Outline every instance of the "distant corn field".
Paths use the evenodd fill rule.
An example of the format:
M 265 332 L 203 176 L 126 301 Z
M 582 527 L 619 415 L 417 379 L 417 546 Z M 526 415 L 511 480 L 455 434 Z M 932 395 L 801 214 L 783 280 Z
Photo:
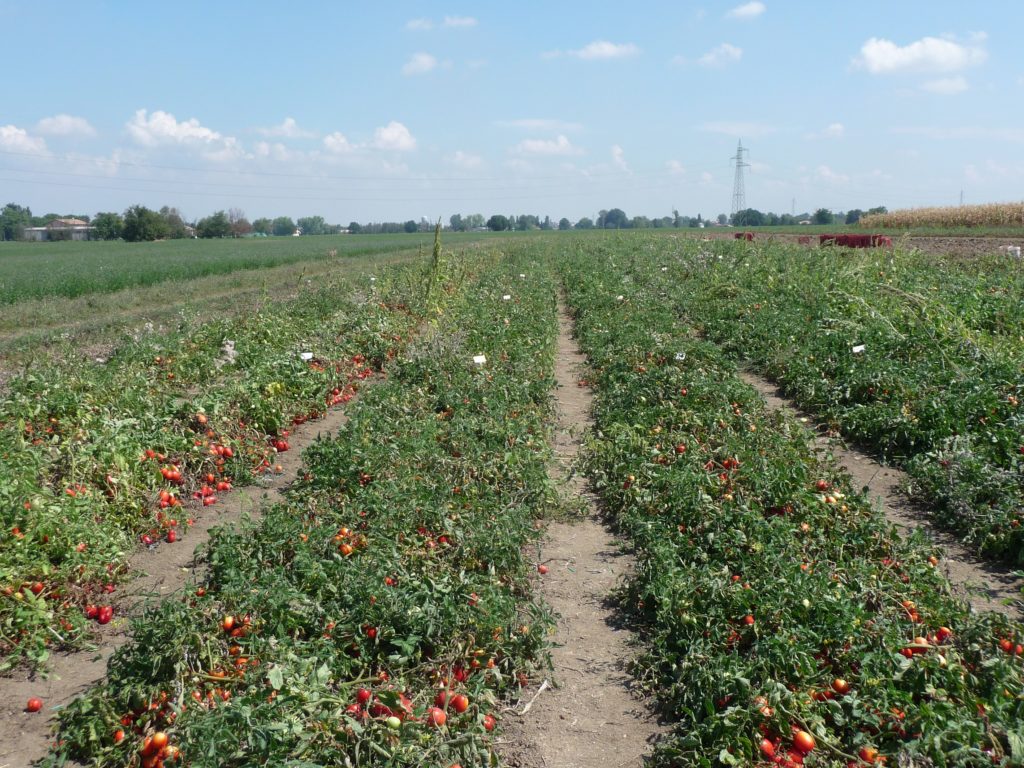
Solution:
M 904 209 L 881 214 L 866 215 L 860 219 L 861 226 L 876 228 L 957 227 L 981 227 L 1020 226 L 1024 225 L 1024 202 L 977 205 Z

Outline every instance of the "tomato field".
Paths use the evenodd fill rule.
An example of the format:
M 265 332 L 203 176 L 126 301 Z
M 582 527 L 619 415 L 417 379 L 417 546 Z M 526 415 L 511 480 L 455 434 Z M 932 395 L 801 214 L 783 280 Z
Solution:
M 552 629 L 558 621 L 537 586 L 566 567 L 541 558 L 545 520 L 571 508 L 551 474 L 560 306 L 567 308 L 588 367 L 578 378 L 596 397 L 580 463 L 607 521 L 636 562 L 616 592 L 616 617 L 636 632 L 628 673 L 670 727 L 652 752 L 656 765 L 1007 766 L 1024 763 L 1024 627 L 1005 614 L 970 610 L 943 573 L 943 552 L 922 533 L 901 534 L 795 420 L 770 411 L 736 371 L 750 365 L 780 383 L 797 403 L 866 450 L 906 467 L 929 514 L 986 558 L 1022 562 L 1024 423 L 1020 414 L 1024 289 L 1020 275 L 996 260 L 951 260 L 899 249 L 875 253 L 634 233 L 576 236 L 555 234 L 435 253 L 266 303 L 259 312 L 131 339 L 102 364 L 77 361 L 15 377 L 0 407 L 5 449 L 0 458 L 0 655 L 5 675 L 45 673 L 52 653 L 78 653 L 96 643 L 140 547 L 190 547 L 190 520 L 274 470 L 293 430 L 343 406 L 346 424 L 303 451 L 301 471 L 283 498 L 251 521 L 217 528 L 199 550 L 205 567 L 181 589 L 131 618 L 130 639 L 112 655 L 105 679 L 60 708 L 48 765 L 147 766 L 317 765 L 468 766 L 519 765 L 500 748 L 516 738 L 517 703 L 546 695 Z M 50 703 L 33 697 L 21 718 L 42 718 Z

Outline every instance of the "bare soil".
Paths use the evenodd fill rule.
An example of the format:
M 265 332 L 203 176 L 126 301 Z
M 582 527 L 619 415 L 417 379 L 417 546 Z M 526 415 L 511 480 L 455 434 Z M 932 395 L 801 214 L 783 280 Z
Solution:
M 570 501 L 584 501 L 587 513 L 579 521 L 550 523 L 540 559 L 550 570 L 540 578 L 539 592 L 559 617 L 552 658 L 552 678 L 524 692 L 520 703 L 506 718 L 506 739 L 500 747 L 506 764 L 519 768 L 625 768 L 644 765 L 652 745 L 662 730 L 646 704 L 633 693 L 626 665 L 631 656 L 631 633 L 617 622 L 608 594 L 632 567 L 632 559 L 599 520 L 598 507 L 583 478 L 573 472 L 583 433 L 592 423 L 590 389 L 578 386 L 578 375 L 586 363 L 572 338 L 572 321 L 562 307 L 556 366 L 557 424 L 553 440 L 556 459 L 550 474 Z
M 94 649 L 57 653 L 48 660 L 46 674 L 18 672 L 0 681 L 0 768 L 21 768 L 41 759 L 49 748 L 58 710 L 105 676 L 109 657 L 130 639 L 130 618 L 178 591 L 203 568 L 203 560 L 196 550 L 207 542 L 213 527 L 239 524 L 246 516 L 258 520 L 263 509 L 283 500 L 285 491 L 296 479 L 302 466 L 301 452 L 308 446 L 327 437 L 347 422 L 346 406 L 339 406 L 328 411 L 322 419 L 293 428 L 289 437 L 290 450 L 277 456 L 280 472 L 266 475 L 261 484 L 242 487 L 218 495 L 219 504 L 205 508 L 192 501 L 185 506 L 195 522 L 182 540 L 173 544 L 163 542 L 137 552 L 129 561 L 129 569 L 136 576 L 121 587 L 114 602 L 115 618 L 110 624 L 99 628 Z M 24 711 L 25 703 L 34 695 L 44 700 L 44 710 L 32 715 Z M 361 386 L 371 385 L 374 379 L 367 379 Z
M 817 427 L 815 441 L 821 452 L 831 452 L 837 461 L 852 476 L 854 488 L 863 488 L 870 500 L 881 508 L 887 519 L 905 531 L 922 530 L 945 554 L 940 563 L 956 592 L 977 611 L 999 611 L 1015 619 L 1024 617 L 1021 593 L 1024 582 L 1015 572 L 998 564 L 981 560 L 966 549 L 953 534 L 935 525 L 928 516 L 927 511 L 908 497 L 903 491 L 909 480 L 905 473 L 895 468 L 883 465 L 868 455 L 850 447 L 837 438 L 829 436 L 825 427 Z M 801 411 L 781 393 L 774 383 L 751 372 L 741 372 L 740 377 L 760 393 L 771 410 L 784 412 L 807 423 L 814 424 L 812 417 Z

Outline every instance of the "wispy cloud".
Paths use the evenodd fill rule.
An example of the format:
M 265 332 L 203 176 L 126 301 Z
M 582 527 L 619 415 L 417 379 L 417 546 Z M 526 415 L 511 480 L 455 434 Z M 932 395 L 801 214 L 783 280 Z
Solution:
M 686 174 L 686 169 L 680 161 L 672 159 L 666 162 L 666 168 L 669 174 L 675 176 L 680 176 Z
M 845 128 L 843 124 L 838 122 L 833 122 L 820 131 L 805 134 L 806 138 L 813 139 L 836 139 L 844 137 L 845 133 Z
M 560 134 L 554 139 L 526 139 L 518 143 L 512 150 L 515 154 L 526 155 L 551 156 L 569 156 L 583 154 L 583 150 L 573 145 L 564 134 Z
M 753 19 L 763 14 L 767 9 L 765 3 L 755 0 L 733 8 L 725 14 L 727 18 L 742 20 L 748 20 Z
M 848 175 L 836 172 L 827 165 L 822 164 L 816 168 L 815 175 L 819 180 L 832 184 L 846 184 L 850 179 Z
M 433 29 L 434 24 L 430 19 L 424 18 L 410 19 L 406 24 L 406 29 L 417 31 L 428 31 Z
M 59 136 L 69 136 L 92 137 L 96 135 L 96 131 L 85 118 L 61 114 L 51 117 L 43 118 L 36 126 L 36 131 L 44 135 Z
M 279 125 L 266 128 L 258 128 L 257 132 L 263 136 L 272 137 L 295 138 L 315 138 L 317 134 L 300 128 L 294 118 L 286 117 L 283 122 Z
M 357 149 L 347 138 L 343 133 L 336 131 L 324 137 L 323 142 L 326 150 L 333 154 L 349 154 Z
M 195 118 L 179 122 L 173 114 L 159 110 L 150 113 L 145 109 L 138 109 L 126 126 L 129 134 L 136 143 L 148 147 L 172 144 L 196 145 L 220 143 L 221 142 L 231 143 L 235 140 L 200 124 Z
M 953 95 L 961 93 L 969 89 L 968 82 L 962 75 L 949 78 L 942 78 L 928 81 L 922 84 L 922 89 L 928 92 L 943 95 Z
M 469 170 L 474 170 L 483 166 L 483 158 L 475 154 L 459 150 L 447 158 L 449 162 L 460 169 Z
M 939 74 L 957 72 L 984 62 L 988 56 L 984 44 L 986 37 L 983 32 L 973 35 L 970 44 L 961 44 L 952 39 L 925 37 L 903 47 L 885 38 L 871 38 L 862 45 L 860 53 L 853 61 L 854 66 L 866 70 L 872 74 L 923 73 Z
M 743 52 L 741 48 L 728 43 L 722 43 L 699 58 L 696 62 L 703 67 L 722 67 L 732 63 L 738 62 L 742 57 Z
M 774 132 L 776 128 L 762 123 L 741 121 L 710 121 L 699 125 L 698 129 L 705 132 L 720 134 L 738 138 L 763 136 Z
M 461 16 L 445 16 L 442 26 L 446 28 L 469 28 L 477 26 L 478 21 L 475 17 Z
M 581 48 L 564 52 L 557 50 L 543 53 L 542 58 L 555 58 L 565 55 L 589 61 L 596 60 L 605 60 L 629 58 L 637 55 L 641 52 L 639 47 L 632 43 L 614 43 L 603 40 L 596 40 Z
M 582 130 L 583 126 L 579 123 L 565 121 L 557 119 L 535 118 L 527 118 L 523 119 L 505 120 L 496 121 L 496 126 L 535 131 L 570 132 Z
M 622 147 L 616 144 L 611 147 L 612 160 L 615 167 L 624 172 L 630 172 L 630 169 L 624 158 L 624 151 Z
M 430 72 L 438 66 L 438 61 L 432 54 L 420 52 L 413 54 L 411 58 L 404 64 L 401 71 L 403 75 L 408 76 L 422 75 Z
M 890 129 L 891 133 L 898 135 L 911 135 L 940 141 L 951 140 L 1024 142 L 1024 129 L 1011 127 L 992 127 L 975 125 L 973 126 L 950 126 L 946 127 L 932 126 L 897 126 Z

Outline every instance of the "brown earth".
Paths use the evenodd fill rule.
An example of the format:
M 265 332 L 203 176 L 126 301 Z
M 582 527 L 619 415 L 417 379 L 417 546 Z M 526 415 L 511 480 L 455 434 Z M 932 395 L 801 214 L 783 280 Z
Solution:
M 916 249 L 929 254 L 968 257 L 995 255 L 999 253 L 999 247 L 1007 245 L 1022 245 L 1022 239 L 1019 235 L 997 236 L 924 236 L 906 235 L 901 237 L 892 235 L 893 243 L 906 249 Z M 755 243 L 773 241 L 792 244 L 798 243 L 801 235 L 788 233 L 760 233 L 755 231 Z M 715 230 L 699 230 L 700 234 L 687 236 L 705 238 L 713 240 L 733 240 L 736 229 L 729 229 L 723 232 Z M 802 236 L 810 238 L 810 248 L 818 247 L 819 240 L 818 232 Z
M 164 542 L 139 551 L 129 559 L 129 570 L 137 576 L 121 587 L 114 602 L 115 618 L 108 626 L 100 627 L 91 650 L 55 653 L 46 664 L 46 674 L 17 672 L 0 681 L 0 768 L 23 768 L 42 758 L 50 747 L 57 711 L 104 677 L 110 655 L 130 639 L 130 618 L 138 614 L 147 606 L 164 599 L 180 590 L 203 568 L 203 561 L 195 551 L 208 541 L 211 529 L 221 526 L 237 525 L 247 516 L 257 520 L 264 508 L 283 500 L 285 491 L 296 479 L 302 466 L 301 452 L 308 446 L 332 434 L 349 420 L 344 405 L 329 409 L 322 419 L 294 427 L 289 436 L 290 450 L 275 458 L 282 471 L 264 476 L 261 484 L 242 487 L 218 495 L 219 504 L 205 509 L 194 501 L 185 506 L 195 523 L 181 541 L 171 544 Z M 44 700 L 44 710 L 34 714 L 24 711 L 25 703 L 33 695 Z M 368 378 L 362 387 L 374 383 Z
M 920 505 L 909 499 L 902 489 L 907 486 L 909 478 L 902 471 L 879 463 L 871 457 L 844 444 L 841 440 L 827 435 L 827 428 L 818 426 L 815 433 L 815 444 L 822 453 L 831 452 L 837 461 L 852 476 L 854 488 L 863 488 L 869 499 L 881 508 L 887 519 L 905 531 L 921 530 L 946 553 L 940 564 L 957 593 L 977 611 L 995 610 L 1016 619 L 1023 619 L 1021 596 L 1024 580 L 1010 569 L 980 559 L 967 550 L 953 534 L 934 525 Z M 814 424 L 812 417 L 801 411 L 789 400 L 785 398 L 774 383 L 751 372 L 740 372 L 741 378 L 760 393 L 771 410 L 782 411 L 804 423 Z
M 582 432 L 592 424 L 590 390 L 576 385 L 586 362 L 572 338 L 572 321 L 562 308 L 556 365 L 557 424 L 553 439 L 556 460 L 550 474 L 569 502 L 583 501 L 587 513 L 575 522 L 555 522 L 548 526 L 539 561 L 550 569 L 540 579 L 539 592 L 559 617 L 552 653 L 552 678 L 524 692 L 521 701 L 505 718 L 506 737 L 500 749 L 506 763 L 516 768 L 586 768 L 642 766 L 661 730 L 647 706 L 633 692 L 626 666 L 631 656 L 632 633 L 618 624 L 608 594 L 631 568 L 633 561 L 613 535 L 600 523 L 596 501 L 573 466 L 580 448 Z

